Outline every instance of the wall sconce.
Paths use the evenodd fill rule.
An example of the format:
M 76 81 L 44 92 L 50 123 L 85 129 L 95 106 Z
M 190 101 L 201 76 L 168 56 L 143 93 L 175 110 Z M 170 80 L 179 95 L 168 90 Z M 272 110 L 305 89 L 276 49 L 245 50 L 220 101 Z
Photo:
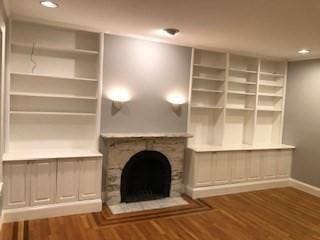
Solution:
M 126 102 L 130 101 L 130 95 L 127 89 L 121 88 L 117 88 L 110 90 L 108 93 L 108 97 L 112 102 L 113 107 L 118 110 L 120 110 Z
M 174 112 L 179 113 L 181 113 L 181 109 L 182 105 L 186 103 L 186 98 L 184 96 L 177 94 L 172 94 L 167 97 L 167 101 L 171 104 L 174 111 Z

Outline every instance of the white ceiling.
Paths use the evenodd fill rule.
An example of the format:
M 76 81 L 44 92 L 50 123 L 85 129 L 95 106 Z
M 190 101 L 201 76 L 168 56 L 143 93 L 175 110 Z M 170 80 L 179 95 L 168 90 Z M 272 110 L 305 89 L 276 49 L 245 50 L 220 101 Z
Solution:
M 96 29 L 105 32 L 122 35 L 157 38 L 156 29 L 167 27 L 179 28 L 181 32 L 176 38 L 165 40 L 176 44 L 199 47 L 230 50 L 268 56 L 295 59 L 302 57 L 296 51 L 302 48 L 309 48 L 312 52 L 307 58 L 320 57 L 320 0 L 314 0 L 59 0 L 60 8 L 52 10 L 41 7 L 38 0 L 7 0 L 11 16 L 23 16 L 79 25 Z

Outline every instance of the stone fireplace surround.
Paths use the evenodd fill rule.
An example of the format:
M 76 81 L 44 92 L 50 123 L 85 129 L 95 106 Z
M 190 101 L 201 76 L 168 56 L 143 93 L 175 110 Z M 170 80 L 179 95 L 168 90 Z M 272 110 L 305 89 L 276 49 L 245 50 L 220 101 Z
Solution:
M 104 140 L 104 152 L 105 154 L 103 166 L 103 201 L 109 205 L 115 205 L 121 202 L 120 188 L 121 184 L 121 175 L 123 169 L 132 156 L 139 152 L 147 150 L 152 151 L 157 151 L 165 155 L 168 159 L 171 165 L 172 174 L 171 179 L 171 184 L 170 197 L 175 197 L 179 196 L 183 190 L 183 181 L 184 157 L 186 145 L 186 138 L 191 137 L 191 135 L 184 133 L 165 133 L 135 134 L 122 133 L 120 134 L 103 134 L 101 135 Z

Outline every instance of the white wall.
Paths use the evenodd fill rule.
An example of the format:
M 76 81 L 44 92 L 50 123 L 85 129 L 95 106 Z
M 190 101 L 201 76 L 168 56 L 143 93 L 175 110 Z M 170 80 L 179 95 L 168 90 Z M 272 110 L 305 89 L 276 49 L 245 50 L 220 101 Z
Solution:
M 187 104 L 184 105 L 180 114 L 174 112 L 171 105 L 166 101 L 166 97 L 171 94 L 177 94 L 181 95 L 187 99 L 188 95 L 189 80 L 191 56 L 191 48 L 148 41 L 125 37 L 109 35 L 105 35 L 104 70 L 104 74 L 103 91 L 104 97 L 102 101 L 102 132 L 186 132 L 187 128 Z M 129 93 L 131 99 L 118 113 L 112 109 L 112 102 L 108 99 L 108 95 L 116 88 L 125 88 Z
M 295 179 L 315 186 L 320 188 L 320 150 L 319 146 L 320 134 L 320 62 L 318 58 L 317 60 L 313 60 L 294 62 L 289 63 L 288 70 L 287 92 L 285 112 L 284 131 L 284 143 L 296 146 L 293 156 L 292 175 Z

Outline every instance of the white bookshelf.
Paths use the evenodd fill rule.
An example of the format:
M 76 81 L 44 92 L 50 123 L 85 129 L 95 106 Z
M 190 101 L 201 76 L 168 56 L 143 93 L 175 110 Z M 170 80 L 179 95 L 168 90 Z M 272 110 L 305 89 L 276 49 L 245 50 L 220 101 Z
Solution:
M 9 130 L 7 134 L 6 149 L 6 156 L 16 156 L 20 152 L 26 155 L 37 152 L 55 154 L 58 158 L 63 151 L 81 156 L 82 153 L 98 153 L 98 145 L 101 92 L 101 75 L 103 35 L 99 33 L 89 32 L 76 29 L 68 29 L 47 25 L 18 21 L 11 22 L 10 45 L 8 90 L 8 108 Z
M 189 132 L 193 134 L 194 138 L 189 140 L 189 147 L 193 148 L 210 147 L 233 147 L 276 146 L 282 144 L 282 128 L 285 91 L 286 73 L 286 62 L 282 61 L 251 57 L 234 54 L 196 49 L 193 49 L 192 66 L 191 72 L 190 111 L 188 125 Z

